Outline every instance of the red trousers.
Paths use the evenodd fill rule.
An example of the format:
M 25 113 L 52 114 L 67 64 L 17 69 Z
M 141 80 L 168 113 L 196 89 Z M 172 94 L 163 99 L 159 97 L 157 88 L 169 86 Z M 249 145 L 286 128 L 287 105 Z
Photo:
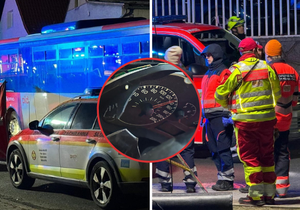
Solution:
M 276 180 L 274 161 L 274 127 L 276 123 L 276 119 L 272 120 L 263 122 L 242 122 L 234 121 L 235 132 L 237 141 L 237 147 L 239 156 L 241 161 L 244 165 L 245 178 L 246 184 L 250 185 L 248 196 L 254 200 L 270 199 L 274 198 L 276 190 L 275 184 Z

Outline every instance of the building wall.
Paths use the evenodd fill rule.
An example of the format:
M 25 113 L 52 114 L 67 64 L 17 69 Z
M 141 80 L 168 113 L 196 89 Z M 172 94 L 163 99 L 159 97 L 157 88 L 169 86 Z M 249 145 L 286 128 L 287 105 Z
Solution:
M 68 11 L 71 10 L 75 9 L 76 7 L 76 3 L 77 1 L 77 5 L 78 7 L 86 3 L 86 0 L 70 0 L 69 7 L 68 6 Z
M 22 37 L 28 35 L 23 24 L 22 19 L 21 17 L 17 6 L 15 0 L 6 0 L 5 3 L 3 10 L 1 19 L 2 39 L 7 39 L 11 38 Z M 7 26 L 8 13 L 9 11 L 13 11 L 13 22 L 12 27 L 8 29 Z
M 90 19 L 94 19 L 115 18 L 119 18 L 122 16 L 123 12 L 123 3 L 100 3 L 96 2 L 98 3 L 86 3 L 76 8 L 72 9 L 68 11 L 65 20 L 65 22 L 69 22 L 73 21 Z

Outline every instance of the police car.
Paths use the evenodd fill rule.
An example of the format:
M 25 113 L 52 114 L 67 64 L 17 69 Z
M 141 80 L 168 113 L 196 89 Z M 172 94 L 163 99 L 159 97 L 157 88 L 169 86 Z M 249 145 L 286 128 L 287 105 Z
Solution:
M 122 193 L 149 193 L 149 165 L 145 163 L 136 162 L 126 158 L 115 151 L 104 138 L 99 126 L 97 119 L 97 97 L 78 97 L 80 98 L 70 100 L 60 105 L 50 112 L 40 121 L 34 121 L 29 124 L 29 128 L 12 137 L 9 143 L 7 151 L 7 166 L 11 182 L 14 187 L 21 189 L 30 189 L 34 183 L 36 178 L 41 179 L 68 184 L 89 187 L 93 199 L 101 208 L 110 209 L 115 209 L 114 207 L 120 198 Z

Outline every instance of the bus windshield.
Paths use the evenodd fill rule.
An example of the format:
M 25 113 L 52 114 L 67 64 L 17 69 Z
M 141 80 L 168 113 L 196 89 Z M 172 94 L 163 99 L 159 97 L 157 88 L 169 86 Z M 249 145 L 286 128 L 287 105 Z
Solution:
M 240 56 L 238 49 L 238 47 L 240 40 L 230 33 L 224 30 L 220 29 L 216 30 L 211 30 L 200 32 L 194 33 L 193 36 L 197 38 L 202 44 L 206 46 L 213 43 L 217 44 L 221 46 L 225 55 L 224 62 L 227 67 L 228 67 L 232 64 L 231 63 L 238 60 Z

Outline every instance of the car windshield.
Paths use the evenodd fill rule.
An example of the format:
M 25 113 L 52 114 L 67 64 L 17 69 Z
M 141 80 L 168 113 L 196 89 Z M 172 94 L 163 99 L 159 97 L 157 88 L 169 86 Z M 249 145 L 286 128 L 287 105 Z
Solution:
M 211 30 L 200 32 L 194 33 L 193 36 L 197 38 L 204 46 L 215 43 L 221 46 L 225 54 L 224 61 L 225 64 L 228 68 L 231 64 L 231 63 L 238 60 L 240 56 L 238 49 L 238 47 L 240 40 L 230 33 L 222 29 L 219 29 L 215 30 Z

